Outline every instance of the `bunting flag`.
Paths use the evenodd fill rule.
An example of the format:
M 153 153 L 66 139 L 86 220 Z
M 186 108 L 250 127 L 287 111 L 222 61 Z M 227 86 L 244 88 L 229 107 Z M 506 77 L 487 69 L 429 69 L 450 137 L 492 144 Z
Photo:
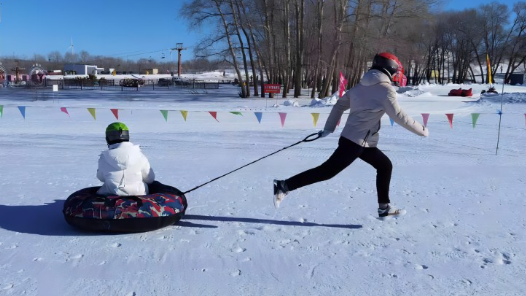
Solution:
M 259 123 L 261 123 L 263 113 L 261 112 L 254 112 L 255 115 Z
M 18 106 L 18 108 L 24 119 L 25 119 L 25 113 L 26 107 L 24 106 Z
M 233 112 L 229 112 L 235 115 L 239 115 L 242 116 L 242 113 L 237 111 L 231 111 Z
M 337 128 L 340 124 L 341 120 L 341 118 L 340 118 L 337 123 Z
M 480 115 L 480 113 L 473 113 L 471 114 L 472 116 L 472 120 L 473 128 L 475 128 L 476 124 L 477 121 Z
M 117 120 L 119 119 L 118 116 L 118 111 L 120 110 L 116 109 L 110 109 L 113 114 Z
M 424 127 L 427 127 L 427 123 L 430 115 L 429 113 L 423 113 L 421 114 L 423 118 Z
M 3 105 L 0 105 L 0 117 L 3 117 Z
M 488 82 L 491 86 L 492 82 L 491 66 L 490 63 L 489 54 L 487 54 L 487 68 L 488 78 Z
M 184 110 L 182 110 L 180 111 L 184 119 L 185 122 L 187 118 L 188 111 Z
M 280 120 L 281 118 L 281 124 L 283 128 L 284 126 L 285 121 L 287 114 L 288 113 L 285 113 L 279 112 Z
M 347 80 L 344 77 L 341 71 L 340 70 L 339 83 L 339 97 L 341 98 L 345 89 L 347 84 Z
M 214 119 L 218 122 L 219 122 L 217 119 L 217 112 L 213 111 L 209 111 L 209 112 Z
M 94 108 L 87 108 L 89 112 L 92 116 L 94 119 L 95 121 L 96 119 L 96 109 Z
M 446 115 L 450 124 L 450 127 L 453 128 L 453 118 L 454 114 L 449 113 L 447 114 Z
M 71 115 L 69 114 L 66 107 L 61 107 L 60 110 L 61 112 L 65 113 L 69 116 Z
M 389 117 L 391 124 L 391 126 L 394 126 L 394 120 L 393 119 Z
M 525 119 L 526 121 L 526 113 L 523 115 L 525 115 Z M 0 110 L 1 111 L 1 107 Z M 0 113 L 1 113 L 2 112 L 0 112 Z M 526 122 L 525 122 L 525 123 L 526 123 Z
M 316 127 L 318 119 L 319 119 L 319 113 L 311 113 L 313 120 L 314 127 Z
M 160 110 L 160 111 L 162 114 L 166 122 L 167 122 L 168 112 L 168 110 Z

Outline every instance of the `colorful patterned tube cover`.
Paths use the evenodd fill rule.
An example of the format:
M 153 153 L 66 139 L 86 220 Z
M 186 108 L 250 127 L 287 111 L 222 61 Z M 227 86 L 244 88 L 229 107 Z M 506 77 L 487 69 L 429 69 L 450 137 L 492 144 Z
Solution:
M 143 232 L 158 229 L 178 222 L 184 215 L 187 205 L 187 200 L 183 193 L 176 188 L 154 181 L 149 187 L 150 194 L 142 196 L 109 196 L 97 195 L 97 190 L 101 187 L 91 187 L 80 190 L 70 195 L 64 203 L 63 213 L 66 220 L 69 224 L 84 230 L 104 232 Z

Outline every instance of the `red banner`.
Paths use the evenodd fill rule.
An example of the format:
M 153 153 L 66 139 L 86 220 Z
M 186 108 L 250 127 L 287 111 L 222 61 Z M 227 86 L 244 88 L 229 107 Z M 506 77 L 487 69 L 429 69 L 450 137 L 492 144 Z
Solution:
M 280 93 L 281 91 L 281 85 L 279 84 L 264 84 L 264 93 Z

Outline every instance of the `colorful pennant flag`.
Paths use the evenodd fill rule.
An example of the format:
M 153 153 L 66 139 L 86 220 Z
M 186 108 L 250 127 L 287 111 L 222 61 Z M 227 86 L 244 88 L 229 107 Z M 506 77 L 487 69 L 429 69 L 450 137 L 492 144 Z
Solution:
M 0 105 L 0 117 L 3 117 L 3 105 Z
M 260 112 L 254 112 L 255 115 L 259 123 L 261 123 L 262 118 L 262 114 L 264 113 Z
M 423 120 L 424 126 L 425 127 L 427 127 L 427 123 L 430 115 L 429 113 L 422 113 Z
M 61 112 L 66 113 L 69 117 L 70 115 L 67 110 L 66 107 L 61 107 L 60 110 Z
M 283 128 L 284 126 L 285 121 L 287 114 L 287 113 L 279 112 L 280 120 L 281 118 L 281 124 Z
M 314 127 L 316 127 L 318 119 L 319 119 L 319 113 L 311 113 L 313 120 Z
M 525 119 L 526 121 L 526 113 L 523 115 L 525 115 Z M 1 109 L 0 108 L 0 110 L 1 110 Z M 0 111 L 0 113 L 1 113 L 1 112 Z M 526 123 L 526 122 L 525 122 L 525 123 Z
M 475 128 L 476 124 L 477 121 L 480 115 L 480 113 L 473 113 L 471 114 L 472 116 L 472 120 L 473 128 Z
M 453 116 L 454 114 L 449 113 L 447 114 L 446 115 L 450 124 L 450 127 L 453 128 Z
M 25 113 L 26 107 L 24 106 L 18 106 L 18 108 L 24 119 L 25 119 Z
M 391 126 L 394 126 L 394 120 L 393 119 L 389 117 L 391 124 Z
M 347 80 L 344 77 L 341 71 L 340 70 L 339 83 L 339 98 L 341 98 L 345 89 L 347 84 Z
M 340 118 L 337 123 L 337 128 L 340 124 L 341 120 L 341 118 Z
M 231 111 L 233 112 L 229 112 L 235 115 L 239 115 L 242 116 L 242 113 L 237 111 Z
M 209 111 L 209 112 L 214 119 L 218 122 L 219 122 L 217 119 L 217 112 L 213 111 Z
M 188 111 L 182 110 L 180 111 L 184 119 L 185 122 L 187 118 Z
M 120 110 L 116 109 L 110 109 L 113 114 L 118 121 L 118 111 Z
M 488 78 L 488 82 L 491 86 L 492 82 L 491 66 L 490 63 L 489 54 L 487 54 L 487 68 Z
M 160 111 L 162 114 L 166 122 L 167 122 L 168 112 L 168 110 L 160 110 Z
M 89 112 L 92 116 L 94 119 L 95 121 L 96 119 L 96 109 L 94 108 L 87 108 Z

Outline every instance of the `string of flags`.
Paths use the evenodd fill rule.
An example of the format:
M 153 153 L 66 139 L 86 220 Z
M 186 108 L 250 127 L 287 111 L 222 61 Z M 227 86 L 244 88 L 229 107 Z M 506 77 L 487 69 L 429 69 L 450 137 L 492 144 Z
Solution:
M 474 129 L 481 114 L 496 114 L 502 117 L 503 113 L 500 109 L 495 113 L 471 113 L 472 125 Z M 161 113 L 166 122 L 168 119 L 169 111 L 179 111 L 186 122 L 189 111 L 185 110 L 160 110 Z M 284 127 L 287 115 L 287 112 L 277 112 L 281 122 L 281 126 Z M 311 115 L 314 127 L 318 126 L 317 125 L 320 113 L 310 113 Z M 426 128 L 430 117 L 430 113 L 423 113 L 421 114 L 424 125 Z M 454 113 L 445 113 L 446 116 L 451 128 L 453 128 L 453 123 Z M 26 106 L 16 106 L 24 119 L 26 118 Z M 253 112 L 258 122 L 261 123 L 263 116 L 263 112 Z M 87 111 L 90 113 L 94 120 L 96 120 L 96 108 L 87 108 Z M 218 122 L 218 111 L 206 111 Z M 119 119 L 119 109 L 109 109 L 117 120 Z M 60 107 L 60 111 L 71 117 L 68 111 L 67 107 Z M 243 113 L 239 111 L 230 111 L 229 113 L 239 116 L 243 116 Z M 0 105 L 0 117 L 3 117 L 4 105 Z M 392 118 L 390 118 L 391 126 L 393 126 L 395 122 Z M 191 111 L 194 112 L 204 112 L 202 111 Z M 526 112 L 525 115 L 525 123 L 526 121 Z M 341 123 L 338 120 L 338 125 Z

